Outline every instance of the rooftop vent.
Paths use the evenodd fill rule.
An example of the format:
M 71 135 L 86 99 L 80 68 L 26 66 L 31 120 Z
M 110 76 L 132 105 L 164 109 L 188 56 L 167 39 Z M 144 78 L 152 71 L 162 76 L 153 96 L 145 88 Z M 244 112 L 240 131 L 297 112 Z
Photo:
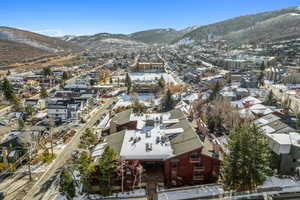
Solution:
M 151 137 L 151 132 L 146 132 L 146 136 L 147 138 Z
M 156 144 L 160 143 L 160 137 L 158 137 L 160 136 L 156 137 Z
M 146 152 L 153 150 L 152 149 L 152 143 L 146 143 Z

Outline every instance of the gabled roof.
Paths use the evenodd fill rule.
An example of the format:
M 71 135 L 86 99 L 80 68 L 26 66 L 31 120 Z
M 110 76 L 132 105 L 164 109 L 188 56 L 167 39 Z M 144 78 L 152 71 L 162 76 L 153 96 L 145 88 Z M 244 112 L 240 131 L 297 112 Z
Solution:
M 114 121 L 115 123 L 120 125 L 128 123 L 130 120 L 130 116 L 132 112 L 132 109 L 128 109 L 124 111 L 116 114 L 112 119 L 113 123 Z
M 250 102 L 252 105 L 257 104 L 261 104 L 262 102 L 262 101 L 252 96 L 247 96 L 249 97 L 242 98 L 240 101 L 243 103 Z
M 194 129 L 188 121 L 189 120 L 184 119 L 174 125 L 170 127 L 171 129 L 178 128 L 183 128 L 184 130 L 184 132 L 179 134 L 174 138 L 170 141 L 173 150 L 173 154 L 177 155 L 192 151 L 196 149 L 200 148 L 203 146 L 203 142 L 201 141 L 199 137 L 196 133 Z
M 180 109 L 174 109 L 171 111 L 170 112 L 171 115 L 169 119 L 185 119 L 185 117 L 183 113 Z
M 109 146 L 113 148 L 113 149 L 116 153 L 118 157 L 119 157 L 121 150 L 123 142 L 124 137 L 126 130 L 124 130 L 107 136 L 105 137 L 105 141 Z
M 254 123 L 255 123 L 260 126 L 263 126 L 275 121 L 279 120 L 281 118 L 273 114 L 269 114 L 267 115 L 266 115 L 254 121 Z

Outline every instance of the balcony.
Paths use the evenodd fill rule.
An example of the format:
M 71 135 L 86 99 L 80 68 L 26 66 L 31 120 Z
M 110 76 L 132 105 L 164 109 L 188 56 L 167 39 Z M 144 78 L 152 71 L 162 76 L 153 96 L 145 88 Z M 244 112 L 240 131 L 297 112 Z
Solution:
M 204 180 L 204 176 L 202 175 L 193 175 L 193 180 L 196 181 L 200 181 Z
M 205 169 L 204 165 L 196 165 L 194 166 L 193 167 L 193 171 L 201 172 L 205 170 Z
M 200 157 L 190 157 L 190 162 L 193 163 L 201 162 L 201 161 Z

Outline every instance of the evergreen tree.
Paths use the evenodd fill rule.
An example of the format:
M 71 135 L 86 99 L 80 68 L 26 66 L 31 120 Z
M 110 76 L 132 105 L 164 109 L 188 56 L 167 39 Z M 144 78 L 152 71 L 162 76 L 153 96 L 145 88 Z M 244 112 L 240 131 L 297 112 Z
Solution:
M 102 195 L 106 196 L 111 194 L 112 190 L 112 183 L 115 176 L 115 171 L 117 167 L 116 162 L 116 154 L 114 150 L 110 147 L 108 145 L 104 151 L 101 157 L 97 163 L 96 164 L 92 163 L 92 160 L 90 156 L 86 153 L 82 153 L 78 160 L 79 165 L 79 169 L 81 180 L 85 189 L 88 191 L 90 187 L 94 185 L 98 185 L 98 192 Z
M 162 110 L 164 111 L 168 111 L 174 108 L 175 104 L 175 101 L 170 90 L 168 89 L 166 93 L 165 94 L 165 95 L 162 100 Z
M 94 134 L 88 127 L 80 138 L 81 140 L 81 144 L 85 145 L 86 146 L 95 145 L 97 141 L 97 138 L 95 134 Z
M 263 86 L 264 84 L 264 72 L 262 71 L 260 71 L 260 73 L 258 77 L 258 84 L 259 86 Z
M 28 116 L 32 116 L 35 111 L 34 107 L 32 106 L 34 105 L 28 104 L 25 108 L 25 112 Z
M 222 168 L 222 180 L 225 185 L 230 189 L 241 191 L 250 190 L 254 189 L 259 185 L 263 183 L 267 176 L 271 175 L 270 163 L 271 155 L 267 140 L 263 132 L 254 124 L 247 123 L 239 126 L 236 126 L 234 130 L 232 130 L 229 136 L 229 140 L 228 147 L 229 153 L 225 155 L 224 162 Z
M 40 97 L 43 99 L 48 97 L 48 93 L 46 89 L 47 88 L 42 87 L 40 91 Z
M 297 113 L 296 118 L 296 126 L 297 130 L 300 130 L 300 113 Z
M 7 78 L 3 78 L 5 79 L 3 80 L 1 85 L 4 95 L 5 99 L 10 102 L 12 103 L 15 102 L 16 98 L 16 97 L 13 87 Z
M 112 190 L 111 184 L 114 177 L 117 166 L 115 160 L 116 162 L 116 154 L 114 150 L 110 147 L 108 145 L 105 150 L 96 167 L 96 169 L 99 174 L 97 177 L 99 183 L 100 193 L 101 194 L 105 196 L 111 194 Z
M 133 102 L 131 107 L 132 107 L 134 113 L 145 113 L 147 111 L 147 107 L 142 103 L 140 103 L 138 99 L 135 99 Z
M 217 81 L 213 89 L 212 88 L 212 93 L 210 95 L 208 99 L 210 100 L 208 101 L 211 101 L 215 99 L 219 96 L 221 95 L 219 94 L 221 89 L 221 87 L 219 81 Z
M 128 73 L 127 72 L 125 79 L 125 85 L 127 88 L 127 94 L 129 94 L 131 90 L 132 85 L 131 78 L 130 78 Z
M 9 81 L 8 79 L 4 78 L 4 79 L 1 84 L 2 89 L 4 94 L 5 99 L 11 103 L 12 105 L 13 103 L 13 107 L 16 111 L 21 112 L 24 110 L 20 103 L 20 100 L 16 95 L 14 91 L 13 87 Z
M 63 73 L 62 79 L 63 77 L 63 80 L 67 80 L 69 78 L 69 74 L 65 71 Z
M 165 86 L 165 82 L 162 76 L 161 76 L 158 82 L 158 86 L 163 89 Z
M 52 72 L 50 68 L 51 67 L 47 67 L 43 68 L 43 69 L 42 73 L 46 76 L 51 76 Z
M 268 95 L 264 103 L 267 105 L 272 106 L 276 104 L 276 100 L 274 96 L 273 91 L 271 90 Z
M 71 174 L 68 170 L 64 169 L 61 173 L 59 183 L 59 191 L 64 194 L 67 198 L 71 200 L 72 199 L 75 197 L 75 182 Z
M 91 167 L 92 159 L 90 155 L 86 152 L 82 152 L 79 157 L 76 161 L 76 162 L 78 165 L 79 166 L 78 169 L 80 173 L 80 179 L 82 183 L 87 183 L 91 175 L 91 171 L 95 170 L 93 169 L 95 168 Z

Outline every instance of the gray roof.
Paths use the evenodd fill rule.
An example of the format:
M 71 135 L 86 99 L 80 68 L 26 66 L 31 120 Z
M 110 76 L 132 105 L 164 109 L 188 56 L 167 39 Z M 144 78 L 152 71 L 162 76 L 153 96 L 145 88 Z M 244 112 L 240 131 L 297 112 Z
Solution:
M 119 157 L 123 142 L 124 137 L 126 130 L 124 130 L 107 136 L 105 137 L 106 141 L 106 142 L 109 146 L 113 148 L 117 155 L 117 157 Z
M 169 128 L 183 128 L 184 130 L 184 132 L 177 135 L 175 138 L 171 139 L 171 144 L 173 151 L 174 154 L 177 155 L 192 151 L 196 149 L 200 148 L 203 146 L 203 142 L 201 141 L 199 137 L 196 133 L 194 129 L 189 122 L 185 119 L 184 119 Z
M 128 109 L 124 111 L 116 114 L 112 119 L 112 121 L 113 121 L 117 124 L 121 125 L 122 124 L 128 123 L 130 120 L 130 116 L 132 112 L 132 109 Z
M 288 125 L 279 120 L 275 120 L 277 121 L 274 121 L 268 124 L 268 126 L 269 126 L 275 130 L 275 132 L 276 132 L 287 127 L 288 127 Z
M 179 120 L 183 119 L 186 119 L 185 115 L 183 113 L 180 109 L 174 109 L 170 111 L 171 117 L 170 115 L 170 119 L 181 119 Z

